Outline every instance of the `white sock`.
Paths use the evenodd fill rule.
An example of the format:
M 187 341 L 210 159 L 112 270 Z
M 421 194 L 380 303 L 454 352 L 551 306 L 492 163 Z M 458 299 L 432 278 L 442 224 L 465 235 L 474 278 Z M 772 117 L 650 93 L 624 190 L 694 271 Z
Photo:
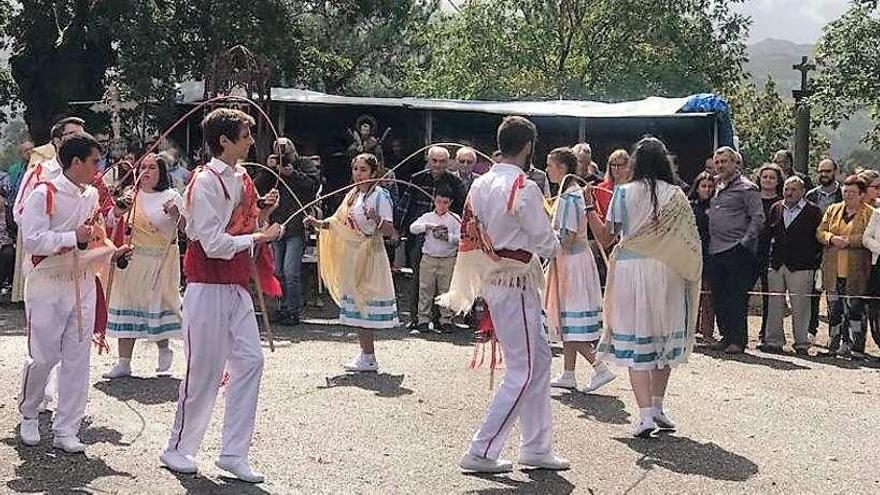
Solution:
M 607 365 L 604 361 L 596 360 L 592 365 L 594 370 L 597 374 L 601 372 L 603 372 L 607 370 Z
M 562 378 L 573 378 L 575 374 L 574 370 L 563 370 L 562 374 L 561 375 Z
M 653 407 L 649 407 L 647 408 L 640 408 L 640 419 L 644 421 L 653 419 L 654 411 Z
M 652 402 L 653 408 L 657 410 L 658 412 L 663 411 L 663 401 L 664 397 L 662 396 L 653 396 L 652 398 Z
M 124 358 L 120 357 L 119 359 L 118 357 L 118 365 L 125 368 L 130 368 L 130 364 L 131 358 Z
M 363 353 L 362 351 L 362 356 L 366 359 L 371 361 L 375 361 L 375 354 L 371 354 Z

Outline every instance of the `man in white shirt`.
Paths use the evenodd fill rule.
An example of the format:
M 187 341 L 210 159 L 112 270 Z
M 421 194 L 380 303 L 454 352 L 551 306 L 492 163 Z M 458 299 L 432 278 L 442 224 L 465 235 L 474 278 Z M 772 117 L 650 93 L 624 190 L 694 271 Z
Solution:
M 28 328 L 28 359 L 24 368 L 18 406 L 22 416 L 20 434 L 22 442 L 27 445 L 37 445 L 40 441 L 37 417 L 51 370 L 60 362 L 58 407 L 53 422 L 53 446 L 69 453 L 83 452 L 86 448 L 77 438 L 87 401 L 90 348 L 95 324 L 97 291 L 95 280 L 96 264 L 106 263 L 130 251 L 130 247 L 88 249 L 93 234 L 90 222 L 98 206 L 98 193 L 90 184 L 95 175 L 101 147 L 88 133 L 70 135 L 61 144 L 58 155 L 64 173 L 54 179 L 36 183 L 21 208 L 19 217 L 24 248 L 33 259 L 34 267 L 28 272 L 25 298 Z
M 51 142 L 39 147 L 44 149 L 43 155 L 52 157 L 46 160 L 41 161 L 28 168 L 23 175 L 13 206 L 12 214 L 15 222 L 21 225 L 21 214 L 26 201 L 38 183 L 53 180 L 62 175 L 62 167 L 58 157 L 58 151 L 63 140 L 71 135 L 84 133 L 84 120 L 77 117 L 67 117 L 56 122 L 50 130 Z M 22 233 L 20 228 L 16 240 L 16 255 L 11 296 L 11 302 L 19 302 L 24 300 L 24 281 L 31 267 L 31 255 L 27 253 L 22 241 Z M 47 383 L 45 397 L 39 409 L 48 410 L 57 395 L 57 370 L 52 370 Z M 32 161 L 41 155 L 34 152 L 31 156 Z
M 410 233 L 418 235 L 425 234 L 422 250 L 422 258 L 419 267 L 419 289 L 418 324 L 411 334 L 418 334 L 428 330 L 431 319 L 431 310 L 436 296 L 448 291 L 455 264 L 458 243 L 460 238 L 460 217 L 449 210 L 453 195 L 447 188 L 440 186 L 435 190 L 434 199 L 435 209 L 420 216 L 410 227 Z M 444 333 L 452 331 L 452 312 L 448 308 L 440 307 L 440 321 L 435 323 L 434 331 Z
M 187 369 L 185 378 L 180 385 L 177 411 L 166 448 L 159 458 L 172 471 L 194 474 L 198 469 L 194 457 L 199 448 L 212 413 L 224 368 L 229 377 L 220 456 L 215 465 L 243 481 L 257 483 L 264 481 L 263 475 L 251 469 L 247 457 L 253 432 L 263 361 L 259 332 L 249 288 L 252 265 L 251 257 L 261 259 L 255 252 L 259 244 L 271 242 L 282 235 L 283 229 L 278 223 L 257 231 L 259 224 L 268 224 L 268 216 L 277 205 L 278 190 L 272 190 L 264 199 L 265 207 L 258 211 L 256 190 L 245 169 L 236 163 L 246 158 L 253 141 L 250 130 L 254 119 L 241 111 L 222 108 L 209 113 L 202 122 L 204 137 L 214 157 L 194 177 L 187 188 L 185 212 L 188 246 L 184 261 L 187 284 L 183 302 L 183 325 Z M 260 279 L 266 269 L 270 276 L 274 267 L 257 264 L 256 268 Z
M 504 259 L 503 264 L 524 267 L 498 272 L 484 282 L 481 291 L 489 310 L 492 325 L 505 360 L 506 374 L 490 405 L 483 423 L 472 439 L 469 450 L 460 463 L 462 470 L 494 473 L 510 471 L 513 463 L 498 459 L 514 423 L 518 420 L 521 437 L 519 464 L 524 466 L 558 470 L 569 468 L 569 461 L 555 456 L 552 444 L 552 417 L 550 401 L 550 375 L 551 353 L 541 320 L 540 275 L 534 276 L 528 267 L 541 269 L 537 257 L 553 258 L 559 245 L 549 219 L 543 208 L 543 195 L 537 184 L 527 179 L 526 172 L 529 168 L 537 134 L 534 124 L 522 117 L 506 117 L 498 129 L 497 138 L 502 157 L 489 171 L 474 181 L 465 218 L 469 242 L 473 239 L 472 231 L 477 228 L 482 249 L 494 259 Z

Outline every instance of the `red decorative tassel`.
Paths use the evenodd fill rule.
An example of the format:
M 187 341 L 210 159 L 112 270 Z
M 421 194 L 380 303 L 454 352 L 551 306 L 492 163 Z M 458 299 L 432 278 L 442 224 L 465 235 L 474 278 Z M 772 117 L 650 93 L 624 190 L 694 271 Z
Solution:
M 228 371 L 224 369 L 224 372 L 219 384 L 220 387 L 226 386 L 230 381 L 231 377 Z

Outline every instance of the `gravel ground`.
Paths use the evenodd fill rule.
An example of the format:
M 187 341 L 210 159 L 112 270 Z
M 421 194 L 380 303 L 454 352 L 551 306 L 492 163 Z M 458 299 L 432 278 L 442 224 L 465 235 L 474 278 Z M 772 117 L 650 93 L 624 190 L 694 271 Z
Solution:
M 673 375 L 666 406 L 681 428 L 676 434 L 647 440 L 629 438 L 629 425 L 637 411 L 624 373 L 596 396 L 553 391 L 556 450 L 572 461 L 573 469 L 562 473 L 517 471 L 500 477 L 462 475 L 456 466 L 489 401 L 488 372 L 466 370 L 473 349 L 468 335 L 412 337 L 400 330 L 383 333 L 377 343 L 381 374 L 344 376 L 339 367 L 357 351 L 355 336 L 328 321 L 312 320 L 302 327 L 276 329 L 277 352 L 267 352 L 256 431 L 251 453 L 252 464 L 267 475 L 267 483 L 254 486 L 223 478 L 212 463 L 218 453 L 222 407 L 217 407 L 199 456 L 201 475 L 176 475 L 160 467 L 157 456 L 167 437 L 184 365 L 176 358 L 173 378 L 153 378 L 156 348 L 139 344 L 133 365 L 139 377 L 108 382 L 99 377 L 113 362 L 112 357 L 93 355 L 88 418 L 81 437 L 88 446 L 86 455 L 63 455 L 51 449 L 48 413 L 41 418 L 44 440 L 39 447 L 25 448 L 18 443 L 16 396 L 25 343 L 21 310 L 6 306 L 0 312 L 0 491 L 64 493 L 515 493 L 880 493 L 880 476 L 876 467 L 880 439 L 877 385 L 880 381 L 877 361 L 858 363 L 828 358 L 804 359 L 753 352 L 733 360 L 701 350 Z M 504 456 L 516 459 L 516 442 L 511 442 Z M 554 360 L 554 373 L 562 367 L 560 358 Z M 583 363 L 579 379 L 587 380 Z M 179 359 L 182 345 L 174 344 Z

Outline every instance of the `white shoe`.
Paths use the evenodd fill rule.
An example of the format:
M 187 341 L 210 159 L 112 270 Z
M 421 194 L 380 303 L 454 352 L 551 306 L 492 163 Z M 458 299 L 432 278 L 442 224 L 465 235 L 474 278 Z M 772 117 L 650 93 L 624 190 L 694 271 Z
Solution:
M 192 457 L 176 451 L 170 450 L 166 450 L 160 454 L 160 460 L 164 466 L 172 471 L 185 474 L 194 474 L 198 472 L 198 466 Z
M 20 425 L 20 438 L 23 444 L 30 446 L 35 446 L 39 444 L 41 440 L 39 429 L 39 423 L 38 419 L 22 419 Z
M 654 433 L 656 429 L 656 424 L 653 418 L 641 418 L 634 423 L 632 431 L 632 436 L 640 438 L 650 438 Z
M 102 375 L 103 378 L 114 379 L 123 377 L 127 377 L 131 375 L 131 370 L 130 365 L 125 365 L 117 363 L 112 369 Z
M 655 410 L 653 418 L 656 425 L 660 431 L 674 431 L 676 427 L 675 423 L 667 416 L 663 410 Z
M 74 436 L 62 436 L 64 437 L 55 436 L 53 440 L 53 447 L 62 450 L 67 453 L 71 453 L 71 454 L 84 452 L 86 447 Z
M 378 368 L 378 364 L 374 355 L 371 356 L 361 353 L 350 363 L 342 367 L 347 371 L 360 372 L 377 372 Z
M 591 378 L 590 383 L 582 389 L 582 393 L 588 394 L 596 391 L 605 385 L 616 379 L 616 375 L 608 368 L 604 367 L 601 371 L 597 371 Z
M 217 467 L 232 474 L 239 480 L 251 483 L 262 483 L 265 479 L 264 475 L 251 469 L 246 459 L 242 458 L 226 458 L 222 457 L 214 463 Z
M 842 342 L 837 352 L 837 356 L 840 357 L 847 358 L 852 357 L 851 343 Z
M 573 372 L 564 372 L 556 378 L 550 381 L 550 386 L 552 387 L 568 389 L 576 389 L 577 385 L 576 378 Z
M 513 467 L 512 462 L 504 460 L 481 457 L 468 453 L 461 460 L 459 465 L 462 470 L 470 472 L 487 473 L 503 473 L 512 471 Z
M 551 452 L 543 455 L 527 454 L 521 454 L 518 463 L 525 466 L 533 468 L 552 470 L 566 470 L 570 468 L 570 462 Z
M 165 349 L 159 349 L 158 354 L 156 373 L 159 376 L 167 376 L 171 374 L 170 369 L 172 365 L 174 353 L 172 349 L 167 348 Z

